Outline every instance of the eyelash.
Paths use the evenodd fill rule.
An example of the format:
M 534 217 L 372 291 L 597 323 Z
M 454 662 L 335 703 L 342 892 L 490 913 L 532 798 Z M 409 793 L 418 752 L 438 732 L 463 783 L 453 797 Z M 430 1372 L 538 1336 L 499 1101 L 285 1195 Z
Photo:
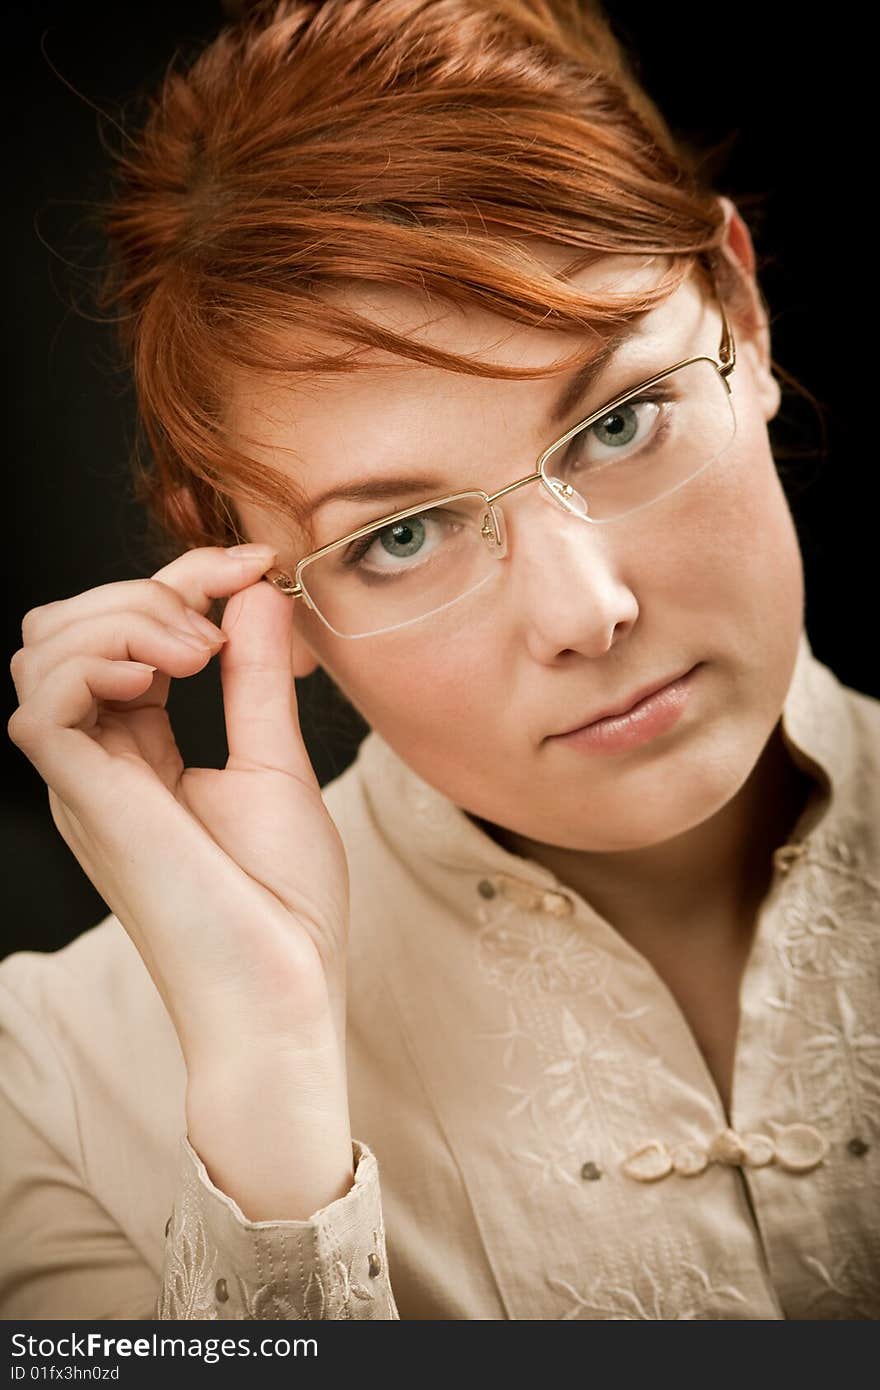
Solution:
M 356 567 L 376 542 L 379 532 L 372 532 L 351 542 L 344 552 L 341 562 L 345 568 Z M 416 519 L 423 513 L 413 513 L 411 519 Z
M 670 395 L 665 381 L 654 386 L 608 410 L 596 418 L 593 425 L 598 425 L 616 410 L 628 405 L 637 405 L 645 402 L 662 404 L 672 402 L 678 398 Z M 376 541 L 377 533 L 373 532 L 350 543 L 343 554 L 341 562 L 346 568 L 356 566 L 364 557 Z M 661 432 L 668 427 L 668 419 L 661 424 Z M 420 512 L 411 514 L 414 520 L 424 514 Z M 572 440 L 566 448 L 576 441 Z
M 662 381 L 651 388 L 645 390 L 637 396 L 631 397 L 613 407 L 603 410 L 602 414 L 596 417 L 588 430 L 583 431 L 568 441 L 565 451 L 584 437 L 589 437 L 591 431 L 622 409 L 641 405 L 646 403 L 661 405 L 675 404 L 680 398 L 675 393 L 671 393 L 666 382 Z M 669 423 L 668 416 L 664 415 L 658 428 L 658 439 L 653 442 L 656 443 L 668 427 Z

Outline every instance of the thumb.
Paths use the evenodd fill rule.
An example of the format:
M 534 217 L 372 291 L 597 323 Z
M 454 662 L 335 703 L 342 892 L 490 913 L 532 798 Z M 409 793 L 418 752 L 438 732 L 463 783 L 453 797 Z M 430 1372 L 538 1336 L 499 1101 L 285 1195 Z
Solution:
M 258 581 L 234 594 L 226 605 L 221 626 L 229 638 L 219 654 L 228 752 L 227 767 L 238 770 L 258 768 L 282 771 L 319 790 L 319 786 L 301 734 L 294 677 L 290 661 L 294 603 L 271 585 Z

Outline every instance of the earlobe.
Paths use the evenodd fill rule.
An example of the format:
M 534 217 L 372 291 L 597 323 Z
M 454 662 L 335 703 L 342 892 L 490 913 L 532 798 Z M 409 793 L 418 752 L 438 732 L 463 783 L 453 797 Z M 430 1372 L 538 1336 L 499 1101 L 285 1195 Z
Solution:
M 781 405 L 781 385 L 756 349 L 754 343 L 750 341 L 744 345 L 744 352 L 748 354 L 757 397 L 760 403 L 765 421 L 769 421 L 775 417 Z

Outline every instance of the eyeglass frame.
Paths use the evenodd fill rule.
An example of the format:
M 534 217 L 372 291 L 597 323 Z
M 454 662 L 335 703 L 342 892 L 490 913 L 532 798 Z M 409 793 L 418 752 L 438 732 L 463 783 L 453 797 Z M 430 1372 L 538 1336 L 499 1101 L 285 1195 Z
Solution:
M 260 577 L 291 598 L 303 598 L 310 609 L 339 637 L 379 635 L 394 628 L 363 634 L 341 634 L 329 624 L 311 598 L 300 577 L 305 567 L 322 556 L 375 530 L 380 531 L 397 522 L 435 507 L 467 497 L 480 497 L 490 510 L 499 499 L 532 482 L 544 482 L 548 494 L 570 513 L 594 524 L 608 524 L 632 514 L 633 510 L 607 519 L 594 518 L 567 503 L 566 498 L 577 495 L 571 485 L 550 479 L 542 470 L 546 460 L 570 439 L 610 413 L 630 399 L 680 369 L 701 361 L 709 362 L 716 370 L 729 396 L 733 393 L 728 379 L 736 364 L 736 344 L 719 287 L 714 265 L 709 263 L 709 272 L 722 320 L 722 331 L 717 360 L 705 354 L 699 354 L 682 360 L 627 389 L 575 424 L 540 454 L 534 471 L 490 495 L 480 488 L 461 489 L 453 494 L 425 500 L 370 522 L 311 552 L 297 562 L 292 579 L 285 571 L 272 567 Z M 502 543 L 495 526 L 486 527 L 485 521 L 481 533 L 490 545 Z M 644 506 L 649 506 L 671 494 L 665 492 Z

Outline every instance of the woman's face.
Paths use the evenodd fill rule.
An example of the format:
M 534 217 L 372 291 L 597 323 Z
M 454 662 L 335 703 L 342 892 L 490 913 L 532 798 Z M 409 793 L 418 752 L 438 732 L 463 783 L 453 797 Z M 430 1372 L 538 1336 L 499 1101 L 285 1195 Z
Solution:
M 592 526 L 554 506 L 535 483 L 502 499 L 509 547 L 491 582 L 447 610 L 393 632 L 351 641 L 337 636 L 297 601 L 291 670 L 301 676 L 320 663 L 370 724 L 419 775 L 472 815 L 543 844 L 595 852 L 642 848 L 678 835 L 718 812 L 741 788 L 775 727 L 793 672 L 803 619 L 803 575 L 795 528 L 773 464 L 766 426 L 779 404 L 778 388 L 766 365 L 766 336 L 734 319 L 738 362 L 730 378 L 737 433 L 725 455 L 676 493 L 612 525 Z M 684 358 L 701 353 L 717 358 L 722 326 L 717 303 L 692 275 L 671 298 L 646 314 L 587 397 L 555 428 L 546 426 L 560 377 L 514 381 L 464 376 L 409 363 L 327 377 L 307 389 L 250 384 L 235 391 L 230 422 L 252 451 L 296 478 L 309 497 L 346 482 L 403 473 L 440 476 L 445 482 L 425 497 L 476 487 L 490 494 L 530 472 L 542 451 L 574 423 L 632 385 Z M 345 296 L 375 320 L 412 330 L 442 346 L 519 365 L 549 364 L 571 349 L 572 340 L 484 315 L 448 310 L 428 318 L 424 305 L 396 291 L 357 287 Z M 637 692 L 699 664 L 687 705 L 674 728 L 625 751 L 585 754 L 551 736 L 630 702 Z M 318 545 L 423 498 L 404 496 L 387 504 L 336 500 L 317 514 Z M 660 277 L 660 261 L 610 257 L 572 277 L 585 286 L 654 285 Z M 251 507 L 239 508 L 246 535 L 277 547 L 280 567 L 291 570 L 303 552 L 290 543 L 290 526 Z M 545 244 L 541 252 L 554 268 L 569 259 Z

